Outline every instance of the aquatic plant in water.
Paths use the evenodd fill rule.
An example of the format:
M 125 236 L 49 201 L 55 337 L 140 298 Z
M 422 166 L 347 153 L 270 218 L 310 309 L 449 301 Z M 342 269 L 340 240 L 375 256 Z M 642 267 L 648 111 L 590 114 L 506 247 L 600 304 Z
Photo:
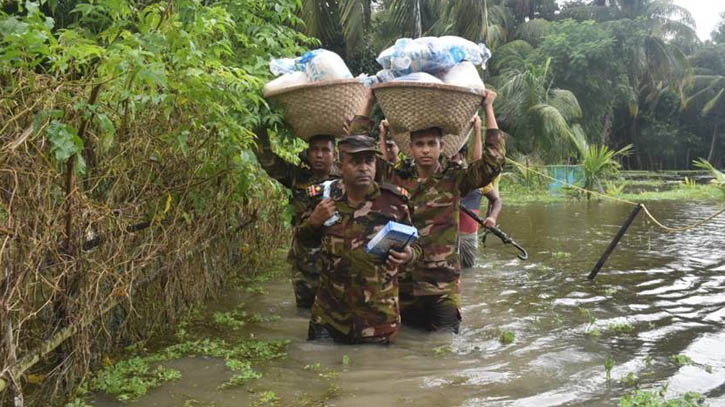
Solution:
M 701 394 L 693 392 L 689 392 L 675 398 L 666 399 L 664 395 L 666 389 L 662 389 L 658 391 L 651 391 L 637 390 L 622 397 L 619 402 L 619 407 L 700 407 L 704 405 L 705 398 Z

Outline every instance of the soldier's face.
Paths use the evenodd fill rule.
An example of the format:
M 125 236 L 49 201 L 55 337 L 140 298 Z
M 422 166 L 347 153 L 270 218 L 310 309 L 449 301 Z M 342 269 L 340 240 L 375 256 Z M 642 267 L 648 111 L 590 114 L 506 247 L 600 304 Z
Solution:
M 375 168 L 376 158 L 374 152 L 370 151 L 355 153 L 342 153 L 340 171 L 346 187 L 363 188 L 367 189 L 373 182 L 375 175 Z
M 312 170 L 316 171 L 329 173 L 335 158 L 333 143 L 327 139 L 320 139 L 316 140 L 312 139 L 309 144 L 307 160 Z
M 416 164 L 420 166 L 427 167 L 435 165 L 438 161 L 442 151 L 442 143 L 440 135 L 435 131 L 430 131 L 420 132 L 412 136 L 411 139 L 410 149 Z

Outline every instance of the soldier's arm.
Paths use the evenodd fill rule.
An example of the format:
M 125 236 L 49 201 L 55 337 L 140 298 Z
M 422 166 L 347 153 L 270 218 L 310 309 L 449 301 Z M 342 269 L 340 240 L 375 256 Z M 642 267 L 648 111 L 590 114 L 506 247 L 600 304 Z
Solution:
M 493 107 L 493 102 L 496 97 L 496 93 L 488 91 L 483 103 L 487 127 L 485 141 L 485 147 L 481 159 L 473 162 L 468 168 L 459 175 L 459 189 L 462 196 L 464 196 L 474 189 L 482 187 L 493 181 L 494 178 L 500 173 L 505 162 L 505 143 L 503 135 L 498 128 Z
M 302 222 L 297 232 L 297 236 L 301 244 L 305 247 L 311 247 L 309 248 L 319 247 L 324 233 L 323 223 L 335 213 L 335 201 L 328 198 L 317 203 L 313 210 L 307 212 L 310 214 Z
M 254 131 L 257 136 L 257 147 L 254 151 L 258 161 L 269 176 L 288 188 L 293 188 L 295 174 L 298 170 L 298 166 L 288 162 L 275 154 L 272 150 L 268 133 L 266 128 L 259 128 Z

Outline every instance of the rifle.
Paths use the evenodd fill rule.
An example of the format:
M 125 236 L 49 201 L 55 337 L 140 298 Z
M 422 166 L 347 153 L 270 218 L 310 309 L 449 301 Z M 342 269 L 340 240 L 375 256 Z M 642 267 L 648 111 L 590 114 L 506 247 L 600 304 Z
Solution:
M 510 244 L 516 248 L 520 253 L 516 256 L 522 260 L 528 260 L 528 254 L 526 250 L 504 232 L 496 226 L 490 227 L 484 225 L 484 220 L 475 213 L 469 209 L 462 206 L 460 208 L 468 215 L 486 229 L 487 233 L 489 232 L 500 238 L 504 244 Z M 485 240 L 485 234 L 484 237 Z

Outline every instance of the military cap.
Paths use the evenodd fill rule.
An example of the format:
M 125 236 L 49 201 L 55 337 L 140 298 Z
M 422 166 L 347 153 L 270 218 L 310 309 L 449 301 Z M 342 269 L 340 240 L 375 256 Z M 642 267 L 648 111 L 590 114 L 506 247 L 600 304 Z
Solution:
M 366 135 L 350 135 L 342 138 L 338 143 L 338 150 L 345 153 L 356 153 L 366 151 L 377 152 L 376 144 L 374 139 Z

